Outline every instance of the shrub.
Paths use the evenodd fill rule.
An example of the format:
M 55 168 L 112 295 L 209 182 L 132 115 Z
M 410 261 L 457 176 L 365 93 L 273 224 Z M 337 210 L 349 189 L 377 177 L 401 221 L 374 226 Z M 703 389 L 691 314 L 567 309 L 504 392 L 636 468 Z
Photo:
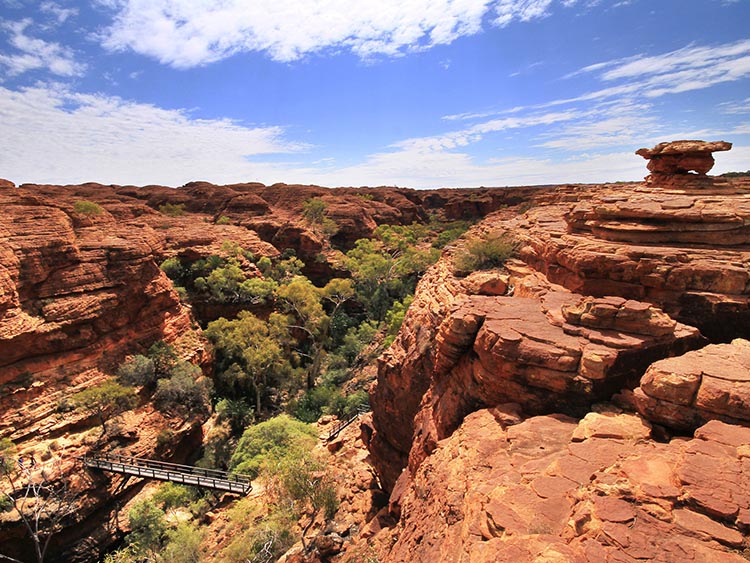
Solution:
M 229 217 L 222 215 L 216 220 L 216 224 L 219 225 L 227 225 L 231 224 L 231 220 Z
M 152 498 L 153 502 L 161 506 L 164 511 L 168 511 L 175 508 L 188 506 L 191 502 L 195 500 L 197 495 L 195 489 L 182 485 L 168 482 L 162 484 Z
M 465 275 L 476 270 L 489 269 L 502 266 L 504 262 L 515 255 L 519 244 L 508 234 L 504 232 L 491 232 L 483 236 L 470 239 L 466 242 L 466 248 L 454 257 L 454 272 L 459 275 Z
M 173 443 L 175 436 L 174 432 L 170 428 L 165 428 L 160 430 L 156 437 L 156 443 L 158 449 L 165 449 Z
M 185 361 L 179 361 L 172 370 L 171 376 L 167 379 L 159 379 L 153 401 L 160 410 L 177 412 L 185 416 L 204 416 L 210 413 L 209 388 L 208 380 L 201 377 L 202 373 L 199 367 Z
M 149 349 L 148 356 L 153 360 L 156 377 L 160 378 L 169 376 L 178 359 L 176 351 L 174 347 L 162 341 L 156 341 Z
M 175 281 L 179 281 L 185 273 L 183 266 L 179 258 L 175 257 L 170 257 L 163 261 L 160 266 L 161 270 L 165 272 L 169 278 Z
M 74 211 L 79 214 L 89 216 L 98 216 L 103 212 L 103 208 L 99 205 L 93 202 L 85 200 L 79 200 L 74 203 Z
M 324 412 L 326 408 L 336 400 L 337 396 L 343 399 L 343 397 L 337 389 L 331 386 L 322 385 L 309 390 L 298 400 L 291 402 L 289 408 L 291 414 L 296 418 L 304 422 L 311 423 L 316 422 Z
M 309 448 L 315 443 L 317 436 L 315 429 L 309 425 L 293 419 L 286 415 L 280 415 L 261 423 L 250 427 L 244 432 L 230 461 L 230 468 L 236 472 L 249 475 L 254 478 L 259 474 L 261 467 L 275 459 L 279 459 L 288 454 L 291 450 Z
M 181 522 L 175 529 L 167 531 L 167 544 L 162 553 L 162 560 L 171 563 L 198 563 L 202 560 L 200 547 L 203 537 L 203 532 L 190 522 Z
M 164 511 L 158 508 L 154 502 L 150 500 L 137 502 L 128 513 L 128 518 L 130 523 L 131 531 L 127 538 L 128 543 L 136 548 L 140 555 L 148 553 L 154 554 L 158 552 L 167 529 L 167 525 Z
M 117 375 L 120 382 L 126 385 L 137 386 L 148 386 L 153 385 L 156 381 L 155 365 L 153 360 L 143 355 L 137 355 L 120 366 L 117 371 Z
M 254 417 L 253 408 L 243 399 L 234 399 L 224 398 L 217 403 L 215 410 L 217 414 L 217 421 L 220 423 L 226 420 L 230 425 L 232 431 L 235 435 L 239 435 L 247 426 L 253 422 Z
M 185 204 L 176 204 L 166 203 L 159 206 L 159 210 L 162 214 L 173 217 L 181 216 L 185 214 Z

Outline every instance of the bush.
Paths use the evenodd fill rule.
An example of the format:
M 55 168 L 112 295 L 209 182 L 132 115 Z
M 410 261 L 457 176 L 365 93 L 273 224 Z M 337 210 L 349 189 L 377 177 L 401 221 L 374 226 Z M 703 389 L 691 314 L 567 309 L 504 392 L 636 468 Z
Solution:
M 204 416 L 210 414 L 209 387 L 208 381 L 202 377 L 202 373 L 199 367 L 185 361 L 179 361 L 172 370 L 171 376 L 167 379 L 159 379 L 153 401 L 160 410 L 177 412 L 185 416 Z
M 222 215 L 216 220 L 216 224 L 219 225 L 227 225 L 231 224 L 231 220 L 229 217 Z
M 238 435 L 243 432 L 246 427 L 253 422 L 254 418 L 253 408 L 243 399 L 234 399 L 224 398 L 217 403 L 215 410 L 217 414 L 217 420 L 219 423 L 226 421 L 230 424 L 233 434 Z
M 150 500 L 137 502 L 128 513 L 128 518 L 130 523 L 131 531 L 127 538 L 127 542 L 135 547 L 140 554 L 151 553 L 157 553 L 161 546 L 162 541 L 167 529 L 167 525 L 164 511 L 158 508 L 154 502 Z
M 79 200 L 74 203 L 74 211 L 79 214 L 89 216 L 98 216 L 103 212 L 103 208 L 99 205 L 93 202 L 85 200 Z
M 175 204 L 167 203 L 159 206 L 159 211 L 163 214 L 173 217 L 181 216 L 185 214 L 185 204 Z
M 195 489 L 182 485 L 167 482 L 160 485 L 159 489 L 152 497 L 153 502 L 161 506 L 164 511 L 168 511 L 175 508 L 187 506 L 196 499 L 197 495 Z
M 465 275 L 476 270 L 489 269 L 502 266 L 504 262 L 516 254 L 519 244 L 508 234 L 504 232 L 491 232 L 483 236 L 470 239 L 466 242 L 466 248 L 454 257 L 454 272 L 459 275 Z
M 160 266 L 161 270 L 165 272 L 169 278 L 175 281 L 179 281 L 185 273 L 183 266 L 179 258 L 175 257 L 171 257 L 163 261 Z
M 246 474 L 254 478 L 259 474 L 261 467 L 275 459 L 279 459 L 289 454 L 291 450 L 311 448 L 314 444 L 317 438 L 316 430 L 309 425 L 293 419 L 286 415 L 280 415 L 261 423 L 250 427 L 244 432 L 230 461 L 230 468 L 238 473 Z
M 156 380 L 155 364 L 153 360 L 143 355 L 136 355 L 118 368 L 117 375 L 120 382 L 126 385 L 137 386 L 149 386 L 155 384 Z
M 181 522 L 176 528 L 167 532 L 167 544 L 163 551 L 161 560 L 170 563 L 198 563 L 202 560 L 200 547 L 203 537 L 203 532 L 190 522 Z
M 176 351 L 174 347 L 162 341 L 158 341 L 149 348 L 148 356 L 153 360 L 156 377 L 160 378 L 169 376 L 178 359 Z
M 343 398 L 338 390 L 331 386 L 322 385 L 309 390 L 298 400 L 291 402 L 289 406 L 290 413 L 297 419 L 307 423 L 311 423 L 316 422 L 325 411 L 326 407 L 330 405 L 336 400 L 337 396 Z

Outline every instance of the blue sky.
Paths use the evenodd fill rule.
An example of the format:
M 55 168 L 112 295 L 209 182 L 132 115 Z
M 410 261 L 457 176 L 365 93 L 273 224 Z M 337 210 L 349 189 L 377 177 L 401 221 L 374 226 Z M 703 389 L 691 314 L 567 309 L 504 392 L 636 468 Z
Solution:
M 0 0 L 0 175 L 15 182 L 152 184 L 181 185 L 189 181 L 311 183 L 330 186 L 393 185 L 422 188 L 636 180 L 646 175 L 645 161 L 633 154 L 637 148 L 679 138 L 732 141 L 734 150 L 716 155 L 715 172 L 750 169 L 750 0 L 94 0 L 86 3 L 63 0 Z

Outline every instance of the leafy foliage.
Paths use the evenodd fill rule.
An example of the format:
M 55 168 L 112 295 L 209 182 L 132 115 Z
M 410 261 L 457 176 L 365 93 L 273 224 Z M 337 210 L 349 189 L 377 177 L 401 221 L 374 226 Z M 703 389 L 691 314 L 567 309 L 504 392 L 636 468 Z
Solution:
M 134 408 L 137 403 L 137 396 L 134 389 L 120 384 L 112 380 L 108 380 L 101 384 L 83 390 L 71 396 L 71 402 L 75 408 L 87 411 L 98 418 L 102 427 L 102 434 L 106 433 L 106 421 L 116 414 Z
M 210 402 L 209 398 L 210 386 L 209 380 L 203 377 L 200 368 L 189 362 L 180 361 L 175 364 L 168 378 L 160 379 L 157 383 L 157 388 L 153 398 L 157 407 L 163 410 L 176 412 L 186 417 L 193 416 L 204 416 L 210 414 Z
M 79 200 L 74 203 L 74 211 L 79 214 L 89 216 L 97 216 L 102 214 L 104 210 L 101 206 L 93 202 L 86 200 Z
M 117 371 L 117 375 L 120 382 L 126 385 L 137 386 L 152 386 L 157 380 L 154 360 L 139 354 L 120 366 Z
M 185 215 L 185 204 L 176 204 L 166 203 L 159 206 L 159 211 L 163 214 L 168 216 L 175 217 Z
M 454 269 L 457 274 L 467 274 L 476 270 L 489 269 L 502 266 L 504 262 L 515 255 L 519 245 L 511 236 L 504 232 L 490 232 L 482 236 L 473 238 L 467 241 L 465 250 L 458 253 L 454 258 Z
M 293 451 L 308 449 L 313 446 L 317 438 L 315 429 L 309 425 L 293 419 L 286 415 L 280 415 L 266 421 L 250 427 L 244 432 L 230 461 L 230 468 L 236 472 L 256 477 L 264 465 L 285 457 Z
M 208 324 L 205 333 L 214 346 L 216 351 L 218 380 L 221 392 L 230 397 L 240 397 L 247 394 L 255 395 L 256 413 L 260 413 L 264 394 L 269 386 L 280 384 L 292 374 L 293 370 L 288 354 L 280 343 L 289 339 L 288 332 L 279 315 L 271 315 L 271 322 L 265 322 L 249 312 L 243 311 L 233 320 L 221 318 Z

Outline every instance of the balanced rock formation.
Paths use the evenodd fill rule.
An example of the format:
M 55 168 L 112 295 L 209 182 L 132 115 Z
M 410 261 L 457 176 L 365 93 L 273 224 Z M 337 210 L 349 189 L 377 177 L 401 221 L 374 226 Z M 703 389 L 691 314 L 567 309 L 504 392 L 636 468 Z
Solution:
M 652 172 L 651 176 L 646 179 L 648 183 L 664 184 L 677 177 L 688 175 L 691 171 L 696 173 L 700 176 L 705 176 L 712 168 L 715 161 L 711 153 L 731 150 L 732 144 L 724 141 L 708 142 L 693 140 L 680 140 L 669 142 L 662 142 L 651 149 L 645 148 L 638 149 L 636 153 L 649 161 L 647 165 L 648 170 Z

